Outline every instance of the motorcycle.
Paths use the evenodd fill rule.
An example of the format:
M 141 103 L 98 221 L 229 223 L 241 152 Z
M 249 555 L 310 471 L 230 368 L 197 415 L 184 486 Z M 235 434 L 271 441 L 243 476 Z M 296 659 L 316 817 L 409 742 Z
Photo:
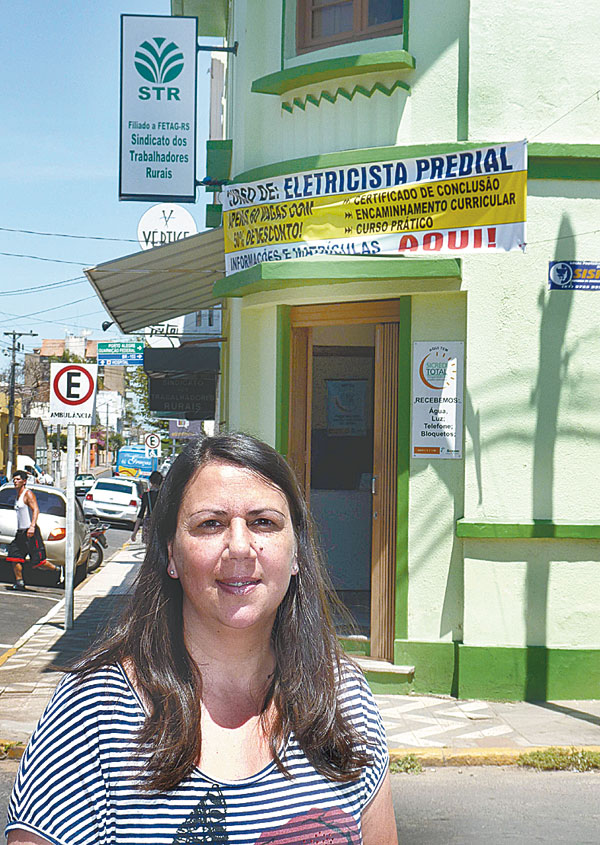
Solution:
M 106 530 L 110 527 L 109 524 L 101 523 L 95 518 L 90 521 L 90 533 L 91 547 L 88 562 L 88 571 L 93 572 L 102 564 L 104 556 L 104 549 L 107 548 L 107 541 L 105 535 Z

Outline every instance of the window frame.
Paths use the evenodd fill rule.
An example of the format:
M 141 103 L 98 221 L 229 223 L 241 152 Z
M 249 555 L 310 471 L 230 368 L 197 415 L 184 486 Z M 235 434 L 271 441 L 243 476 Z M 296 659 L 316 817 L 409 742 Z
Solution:
M 327 38 L 314 38 L 310 37 L 311 27 L 311 13 L 316 10 L 313 4 L 313 0 L 297 0 L 296 19 L 296 46 L 297 54 L 302 54 L 329 47 L 363 40 L 391 35 L 403 34 L 407 2 L 403 2 L 402 18 L 398 21 L 393 21 L 368 28 L 368 6 L 369 0 L 353 0 L 353 30 Z

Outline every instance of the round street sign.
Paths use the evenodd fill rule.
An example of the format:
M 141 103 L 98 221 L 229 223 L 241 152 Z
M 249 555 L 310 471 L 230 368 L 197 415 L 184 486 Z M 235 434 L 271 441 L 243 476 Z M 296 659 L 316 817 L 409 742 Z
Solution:
M 86 368 L 75 364 L 69 364 L 58 371 L 55 376 L 53 382 L 53 389 L 56 396 L 62 403 L 72 406 L 80 405 L 88 401 L 94 392 L 95 385 L 94 378 Z
M 148 449 L 153 450 L 158 449 L 161 444 L 161 440 L 158 434 L 154 433 L 150 433 L 145 436 L 145 444 Z

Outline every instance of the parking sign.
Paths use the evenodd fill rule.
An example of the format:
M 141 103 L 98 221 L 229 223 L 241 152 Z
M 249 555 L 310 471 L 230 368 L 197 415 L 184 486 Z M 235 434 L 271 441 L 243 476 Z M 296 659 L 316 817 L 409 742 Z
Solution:
M 53 424 L 64 424 L 91 425 L 95 401 L 97 378 L 97 365 L 67 363 L 51 363 L 50 380 L 50 419 Z

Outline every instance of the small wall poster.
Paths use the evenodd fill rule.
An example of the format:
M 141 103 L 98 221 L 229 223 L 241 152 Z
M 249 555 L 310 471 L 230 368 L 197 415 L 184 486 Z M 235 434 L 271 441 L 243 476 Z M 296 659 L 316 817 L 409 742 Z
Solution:
M 412 458 L 462 459 L 464 343 L 459 341 L 445 342 L 432 342 L 421 341 L 413 343 L 412 393 Z
M 367 380 L 352 380 L 330 379 L 326 381 L 327 387 L 327 424 L 329 436 L 365 436 L 367 432 L 367 410 L 366 406 L 367 390 Z

